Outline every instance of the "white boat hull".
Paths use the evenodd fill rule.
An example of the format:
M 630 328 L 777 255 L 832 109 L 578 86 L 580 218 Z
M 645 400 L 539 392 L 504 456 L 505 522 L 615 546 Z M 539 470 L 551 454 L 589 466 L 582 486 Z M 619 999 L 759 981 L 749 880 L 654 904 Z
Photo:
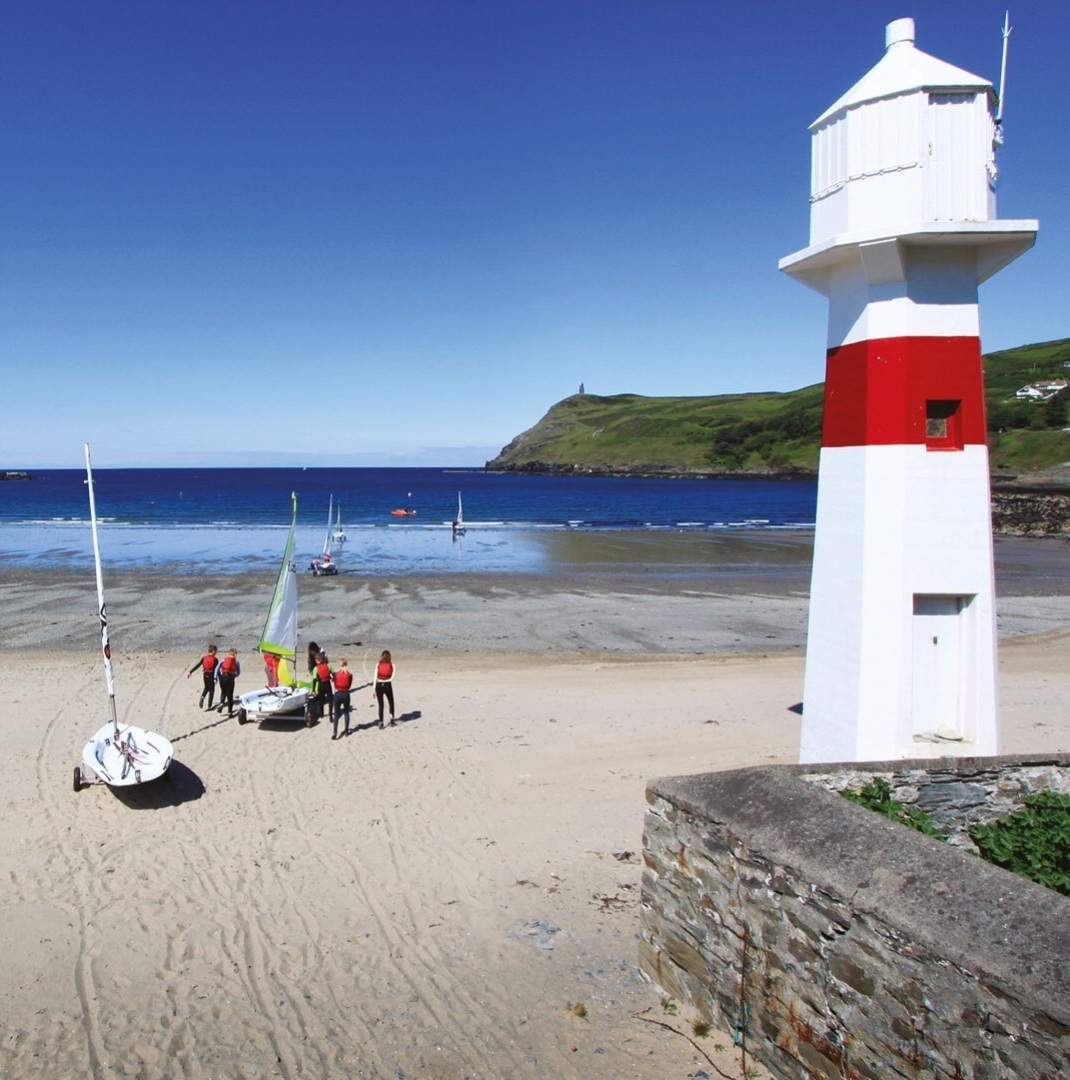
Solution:
M 311 693 L 308 688 L 300 687 L 295 688 L 281 686 L 272 688 L 264 688 L 241 695 L 239 699 L 238 723 L 255 722 L 273 719 L 304 722 L 306 718 L 306 709 Z
M 116 737 L 116 726 L 109 722 L 100 728 L 85 745 L 82 755 L 82 761 L 85 768 L 109 786 L 132 786 L 148 782 L 164 775 L 171 765 L 173 753 L 172 745 L 168 739 L 157 733 L 129 725 L 118 724 L 118 741 Z

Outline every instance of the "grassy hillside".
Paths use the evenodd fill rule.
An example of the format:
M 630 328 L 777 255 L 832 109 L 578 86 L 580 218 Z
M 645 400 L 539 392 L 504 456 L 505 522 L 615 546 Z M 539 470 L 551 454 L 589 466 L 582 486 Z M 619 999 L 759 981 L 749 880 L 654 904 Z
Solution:
M 538 424 L 515 438 L 487 467 L 491 469 L 541 471 L 750 474 L 813 473 L 817 467 L 822 411 L 823 383 L 792 392 L 696 397 L 664 397 L 575 395 L 555 404 Z M 1070 375 L 1070 343 L 1069 339 L 990 354 L 984 362 L 993 468 L 1024 472 L 1070 462 L 1070 434 L 1066 430 L 1068 393 L 1051 403 L 1018 402 L 1013 394 L 1026 383 Z
M 984 357 L 984 367 L 991 461 L 994 470 L 1033 471 L 1070 462 L 1070 436 L 1067 432 L 1069 392 L 1065 391 L 1052 400 L 1042 403 L 1016 400 L 1014 394 L 1020 387 L 1043 380 L 1070 377 L 1070 340 L 1065 339 L 993 353 Z

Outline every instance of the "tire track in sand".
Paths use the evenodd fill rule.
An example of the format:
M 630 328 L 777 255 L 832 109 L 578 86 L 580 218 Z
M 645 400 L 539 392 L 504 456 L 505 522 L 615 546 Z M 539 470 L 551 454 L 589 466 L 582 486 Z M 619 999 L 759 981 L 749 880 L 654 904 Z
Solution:
M 35 757 L 36 808 L 44 814 L 46 835 L 50 838 L 44 865 L 20 890 L 21 898 L 37 903 L 43 897 L 60 909 L 77 929 L 78 946 L 73 968 L 74 989 L 80 1008 L 81 1026 L 91 1073 L 100 1076 L 105 1056 L 103 1029 L 97 1004 L 99 997 L 93 970 L 95 933 L 89 915 L 93 910 L 94 883 L 99 873 L 96 857 L 84 834 L 84 808 L 61 800 L 61 792 L 73 800 L 72 780 L 75 763 L 80 763 L 81 738 L 87 738 L 99 724 L 95 719 L 83 724 L 81 717 L 90 717 L 100 703 L 88 685 L 100 674 L 97 665 L 85 664 L 75 696 L 53 712 L 42 731 Z M 30 687 L 47 685 L 48 673 L 43 668 L 38 672 L 32 665 L 23 672 Z M 73 736 L 79 750 L 78 757 L 66 753 L 74 724 L 86 727 Z
M 438 1039 L 451 1042 L 457 1058 L 471 1064 L 481 1060 L 486 1075 L 492 1075 L 506 1061 L 519 1068 L 515 1049 L 501 1032 L 509 1026 L 510 1017 L 502 1016 L 500 1024 L 487 1021 L 488 1003 L 478 998 L 458 974 L 463 967 L 452 953 L 444 952 L 439 941 L 451 939 L 447 930 L 438 935 L 428 932 L 454 912 L 458 915 L 483 903 L 490 889 L 480 870 L 473 875 L 471 854 L 443 842 L 437 831 L 414 817 L 407 807 L 425 805 L 425 793 L 418 777 L 438 775 L 446 763 L 437 751 L 428 758 L 428 744 L 421 744 L 418 763 L 412 754 L 417 733 L 398 729 L 387 734 L 374 729 L 362 734 L 374 740 L 361 777 L 365 789 L 361 809 L 377 807 L 375 847 L 382 849 L 373 864 L 388 875 L 373 884 L 357 860 L 337 844 L 327 859 L 326 870 L 340 862 L 349 868 L 354 890 L 387 946 L 379 951 L 378 969 L 371 976 L 378 981 L 387 966 L 434 1020 Z M 488 836 L 490 831 L 481 811 L 483 803 L 472 790 L 458 790 L 448 809 L 448 833 L 454 836 Z M 419 866 L 422 877 L 432 871 L 440 890 L 450 889 L 446 903 L 414 895 L 406 882 L 410 866 Z M 458 941 L 465 931 L 461 922 L 454 929 Z M 404 777 L 401 791 L 390 779 Z M 431 809 L 431 815 L 444 822 L 446 816 Z M 397 1062 L 383 1061 L 383 1067 L 394 1067 Z M 401 906 L 400 913 L 390 908 L 391 903 Z

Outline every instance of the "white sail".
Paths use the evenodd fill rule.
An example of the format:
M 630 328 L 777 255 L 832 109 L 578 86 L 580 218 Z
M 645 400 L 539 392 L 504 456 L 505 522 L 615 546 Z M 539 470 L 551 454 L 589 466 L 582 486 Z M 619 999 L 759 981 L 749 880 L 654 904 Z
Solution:
M 456 516 L 452 524 L 452 533 L 455 540 L 465 534 L 465 528 L 463 518 L 463 510 L 460 490 L 458 492 L 458 503 Z
M 342 518 L 341 505 L 340 501 L 336 508 L 335 515 L 335 521 L 333 539 L 336 546 L 341 547 L 347 539 L 342 523 Z
M 294 664 L 298 631 L 297 608 L 297 575 L 293 557 L 297 510 L 296 494 L 292 492 L 292 520 L 271 603 L 259 645 L 260 652 L 275 655 Z
M 331 495 L 329 501 L 329 506 L 326 531 L 323 546 L 322 558 L 329 561 L 331 557 L 331 542 L 333 522 L 333 495 Z

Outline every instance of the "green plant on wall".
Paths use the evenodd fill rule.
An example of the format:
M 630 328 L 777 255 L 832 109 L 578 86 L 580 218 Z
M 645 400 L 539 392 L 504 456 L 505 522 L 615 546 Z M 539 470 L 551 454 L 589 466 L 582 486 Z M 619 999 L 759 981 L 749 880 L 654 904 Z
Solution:
M 884 778 L 874 776 L 871 781 L 858 790 L 847 790 L 842 793 L 844 797 L 868 809 L 875 811 L 892 820 L 906 825 L 934 838 L 945 839 L 933 824 L 931 817 L 928 813 L 916 807 L 906 805 L 893 799 L 891 786 Z
M 970 836 L 986 860 L 1070 896 L 1070 795 L 1046 791 L 1028 795 L 1023 808 L 988 824 L 977 824 L 970 828 Z

